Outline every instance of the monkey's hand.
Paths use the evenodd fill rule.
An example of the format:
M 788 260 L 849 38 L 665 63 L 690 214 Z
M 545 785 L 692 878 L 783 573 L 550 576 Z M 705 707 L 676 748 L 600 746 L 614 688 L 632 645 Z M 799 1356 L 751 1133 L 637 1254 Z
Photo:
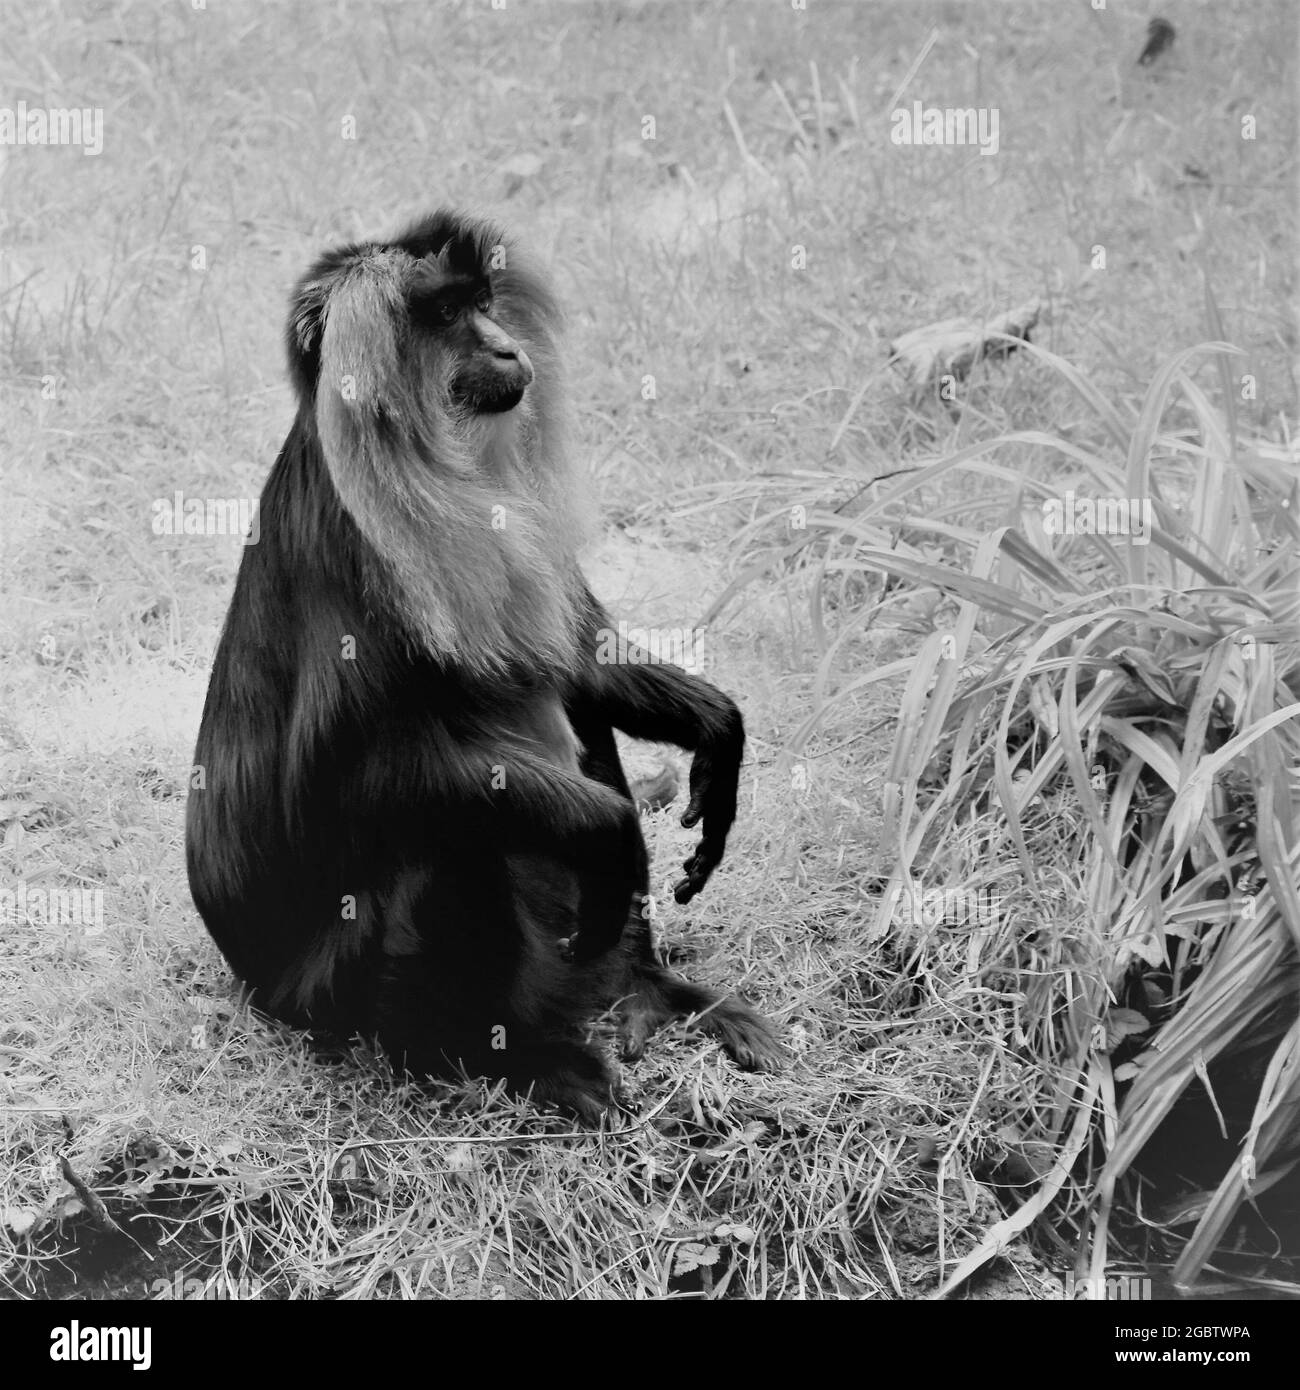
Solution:
M 690 801 L 680 823 L 688 829 L 703 821 L 701 839 L 693 855 L 682 863 L 686 876 L 674 886 L 674 899 L 680 904 L 688 903 L 705 885 L 723 858 L 728 835 L 736 816 L 739 773 L 744 747 L 743 731 L 737 735 L 730 734 L 702 743 L 695 753 L 690 772 Z

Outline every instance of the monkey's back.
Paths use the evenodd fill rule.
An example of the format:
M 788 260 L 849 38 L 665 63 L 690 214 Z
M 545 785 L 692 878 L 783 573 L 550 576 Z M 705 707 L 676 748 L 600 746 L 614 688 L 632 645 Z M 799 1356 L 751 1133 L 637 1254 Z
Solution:
M 448 806 L 444 788 L 466 774 L 458 764 L 470 742 L 502 751 L 495 777 L 508 778 L 508 753 L 518 748 L 580 777 L 580 748 L 554 683 L 531 675 L 515 687 L 475 688 L 413 649 L 397 629 L 348 603 L 356 576 L 316 574 L 304 585 L 300 559 L 281 544 L 285 491 L 297 483 L 298 456 L 287 444 L 264 492 L 262 541 L 245 552 L 213 668 L 194 759 L 199 779 L 187 806 L 187 864 L 192 895 L 209 932 L 262 1009 L 290 1023 L 347 1033 L 379 1027 L 396 964 L 439 996 L 438 977 L 462 986 L 472 970 L 480 1005 L 505 1009 L 516 989 L 522 959 L 573 934 L 581 884 L 572 868 L 537 850 L 513 850 L 503 841 L 495 816 L 489 784 L 480 806 Z M 246 633 L 266 633 L 266 640 L 250 647 Z

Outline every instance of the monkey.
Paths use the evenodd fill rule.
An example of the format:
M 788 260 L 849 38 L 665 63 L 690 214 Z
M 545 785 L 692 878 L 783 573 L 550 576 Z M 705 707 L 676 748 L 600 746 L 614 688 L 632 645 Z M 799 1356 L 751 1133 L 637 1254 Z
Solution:
M 186 821 L 186 861 L 193 902 L 224 957 L 260 1011 L 316 1034 L 376 1036 L 395 1066 L 419 1077 L 484 1076 L 594 1123 L 617 1098 L 614 1070 L 586 1035 L 592 1018 L 614 1012 L 624 1061 L 636 1061 L 655 1029 L 680 1017 L 713 1036 L 742 1069 L 775 1070 L 785 1054 L 770 1024 L 744 1003 L 685 980 L 660 963 L 652 938 L 648 852 L 614 735 L 677 745 L 692 754 L 684 826 L 701 830 L 673 897 L 689 903 L 720 865 L 735 817 L 745 727 L 736 703 L 700 677 L 609 638 L 615 627 L 588 587 L 576 556 L 589 522 L 569 429 L 559 338 L 560 310 L 545 277 L 500 227 L 444 209 L 420 219 L 391 241 L 357 241 L 324 254 L 299 281 L 291 301 L 286 343 L 297 413 L 261 494 L 259 541 L 245 547 L 215 658 L 199 730 Z

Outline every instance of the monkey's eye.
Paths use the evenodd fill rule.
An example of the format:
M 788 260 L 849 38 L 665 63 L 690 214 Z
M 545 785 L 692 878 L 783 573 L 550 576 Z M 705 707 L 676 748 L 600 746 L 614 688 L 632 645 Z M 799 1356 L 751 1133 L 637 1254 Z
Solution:
M 454 323 L 460 312 L 460 306 L 451 300 L 441 300 L 434 305 L 434 314 L 438 321 L 447 325 Z
M 493 303 L 491 293 L 486 289 L 480 291 L 475 298 L 475 306 L 478 311 L 485 315 L 490 315 Z

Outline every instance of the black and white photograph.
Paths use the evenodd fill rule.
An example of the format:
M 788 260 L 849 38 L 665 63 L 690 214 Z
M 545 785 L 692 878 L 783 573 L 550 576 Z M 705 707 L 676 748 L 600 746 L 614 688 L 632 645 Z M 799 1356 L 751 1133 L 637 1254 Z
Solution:
M 831 1302 L 1015 1305 L 1014 1338 L 1050 1324 L 1094 1366 L 1265 1362 L 1273 1313 L 1300 1298 L 1300 411 L 1296 311 L 1299 8 L 1284 0 L 64 0 L 5 8 L 0 91 L 0 1298 L 16 1318 L 5 1338 L 38 1372 L 74 1360 L 193 1374 L 195 1333 L 236 1333 L 243 1303 Z

